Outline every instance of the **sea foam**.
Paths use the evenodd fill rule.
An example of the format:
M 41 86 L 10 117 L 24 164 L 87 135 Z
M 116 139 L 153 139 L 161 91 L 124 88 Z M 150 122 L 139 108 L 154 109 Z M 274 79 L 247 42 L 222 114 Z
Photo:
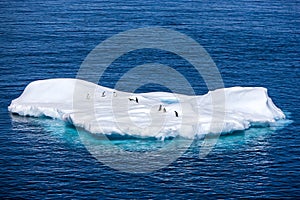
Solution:
M 267 126 L 286 117 L 280 109 L 276 107 L 267 93 L 267 89 L 260 87 L 236 87 L 219 89 L 200 96 L 191 96 L 164 92 L 134 93 L 128 93 L 100 86 L 86 81 L 75 79 L 47 79 L 32 82 L 26 87 L 21 96 L 13 100 L 8 108 L 9 112 L 25 116 L 40 117 L 44 116 L 62 120 L 77 127 L 80 127 L 94 134 L 113 134 L 128 135 L 140 137 L 154 137 L 164 139 L 164 138 L 180 136 L 186 138 L 192 138 L 211 133 L 229 133 L 238 130 L 245 130 L 256 124 Z

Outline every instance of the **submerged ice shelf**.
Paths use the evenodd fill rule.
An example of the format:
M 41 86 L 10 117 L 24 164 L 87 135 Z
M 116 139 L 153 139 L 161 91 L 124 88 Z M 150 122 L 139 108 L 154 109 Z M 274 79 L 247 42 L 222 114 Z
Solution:
M 192 138 L 206 134 L 217 132 L 226 133 L 238 130 L 244 130 L 249 128 L 252 124 L 268 125 L 286 117 L 280 109 L 276 107 L 267 93 L 267 89 L 260 87 L 236 87 L 219 89 L 200 96 L 192 96 L 163 92 L 154 92 L 134 94 L 115 90 L 97 85 L 86 81 L 75 79 L 47 79 L 32 82 L 26 87 L 21 96 L 13 100 L 8 108 L 10 112 L 25 116 L 39 117 L 44 116 L 62 120 L 75 126 L 83 128 L 88 131 L 95 134 L 114 134 L 161 138 L 181 136 L 187 138 Z

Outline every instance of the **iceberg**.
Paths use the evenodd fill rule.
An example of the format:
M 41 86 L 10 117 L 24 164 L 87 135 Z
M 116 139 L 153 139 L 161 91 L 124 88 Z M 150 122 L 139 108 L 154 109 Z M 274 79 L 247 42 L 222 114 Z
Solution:
M 277 121 L 285 118 L 284 113 L 273 103 L 271 98 L 267 95 L 267 89 L 262 87 L 238 87 L 224 88 L 211 91 L 204 95 L 194 96 L 164 92 L 134 93 L 130 93 L 119 91 L 82 80 L 62 78 L 60 79 L 51 79 L 34 81 L 28 85 L 20 96 L 12 101 L 8 108 L 9 112 L 23 116 L 40 117 L 48 117 L 65 121 L 67 123 L 84 129 L 93 134 L 103 134 L 107 135 L 114 134 L 126 135 L 140 137 L 153 137 L 162 139 L 172 137 L 194 138 L 217 132 L 224 134 L 239 130 L 244 130 L 257 125 L 269 126 Z M 220 129 L 211 128 L 217 123 Z

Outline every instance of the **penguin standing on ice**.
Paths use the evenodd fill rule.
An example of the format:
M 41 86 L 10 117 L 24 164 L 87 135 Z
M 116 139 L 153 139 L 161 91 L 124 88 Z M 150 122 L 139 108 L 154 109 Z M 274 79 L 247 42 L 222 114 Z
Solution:
M 103 97 L 105 97 L 105 91 L 103 91 L 102 96 Z
M 128 98 L 130 102 L 131 101 L 136 101 L 134 102 L 139 103 L 138 100 L 137 96 L 134 100 L 134 98 Z
M 165 107 L 164 109 L 163 107 L 163 112 L 166 113 L 167 112 Z
M 160 103 L 158 111 L 161 111 L 162 109 L 162 105 Z
M 115 98 L 117 95 L 117 94 L 114 90 L 113 95 Z
M 175 116 L 178 117 L 178 112 L 177 111 L 173 111 L 175 112 Z

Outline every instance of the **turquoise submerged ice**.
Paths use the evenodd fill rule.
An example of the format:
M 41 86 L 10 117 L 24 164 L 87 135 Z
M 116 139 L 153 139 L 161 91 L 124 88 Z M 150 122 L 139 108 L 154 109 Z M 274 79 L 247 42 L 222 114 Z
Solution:
M 192 138 L 215 132 L 224 133 L 247 129 L 257 124 L 266 126 L 286 117 L 280 109 L 276 107 L 267 93 L 267 89 L 260 87 L 236 87 L 220 89 L 213 91 L 201 96 L 190 96 L 179 94 L 160 92 L 155 92 L 134 94 L 119 91 L 97 85 L 86 81 L 75 79 L 49 79 L 45 80 L 34 81 L 27 86 L 20 97 L 12 101 L 8 109 L 10 112 L 25 116 L 39 117 L 44 116 L 62 120 L 75 126 L 83 128 L 88 131 L 95 134 L 113 134 L 128 135 L 140 137 L 150 137 L 163 138 L 180 136 L 186 138 Z

